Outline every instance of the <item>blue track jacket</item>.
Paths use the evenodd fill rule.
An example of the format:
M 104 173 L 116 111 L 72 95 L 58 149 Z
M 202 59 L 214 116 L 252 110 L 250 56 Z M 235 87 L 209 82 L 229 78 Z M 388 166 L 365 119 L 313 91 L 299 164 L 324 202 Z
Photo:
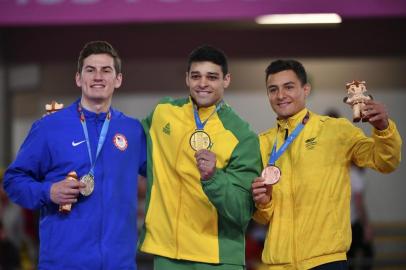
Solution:
M 126 116 L 117 110 L 111 109 L 111 121 L 104 144 L 95 166 L 95 187 L 93 193 L 87 197 L 79 196 L 70 213 L 66 214 L 58 212 L 58 206 L 50 200 L 50 188 L 53 183 L 63 180 L 70 171 L 76 171 L 79 178 L 90 171 L 90 163 L 87 146 L 78 111 L 78 100 L 70 106 L 41 119 L 34 123 L 15 160 L 5 172 L 4 187 L 11 200 L 26 208 L 40 209 L 40 246 L 39 269 L 92 269 L 136 269 L 135 260 L 137 236 L 137 174 L 145 175 L 146 163 L 146 142 L 142 127 L 139 121 Z M 84 110 L 93 158 L 95 160 L 97 144 L 106 113 L 97 114 Z

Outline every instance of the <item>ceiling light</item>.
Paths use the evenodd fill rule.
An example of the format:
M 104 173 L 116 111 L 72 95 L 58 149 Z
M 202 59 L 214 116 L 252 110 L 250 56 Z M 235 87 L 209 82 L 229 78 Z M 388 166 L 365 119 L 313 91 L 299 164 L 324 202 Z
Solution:
M 258 24 L 337 24 L 342 22 L 341 18 L 338 14 L 332 13 L 317 13 L 313 14 L 310 13 L 306 14 L 282 14 L 266 15 L 260 16 L 255 19 Z

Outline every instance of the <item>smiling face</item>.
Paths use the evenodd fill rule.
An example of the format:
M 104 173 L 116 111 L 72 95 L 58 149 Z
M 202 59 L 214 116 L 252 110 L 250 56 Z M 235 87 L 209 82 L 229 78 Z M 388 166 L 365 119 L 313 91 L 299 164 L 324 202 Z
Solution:
M 186 85 L 189 87 L 192 98 L 198 107 L 209 107 L 217 103 L 222 99 L 224 94 L 224 90 L 229 86 L 231 77 L 230 74 L 223 74 L 221 66 L 208 61 L 202 62 L 193 62 L 190 67 L 190 70 L 186 74 Z
M 110 106 L 113 93 L 115 88 L 120 88 L 122 80 L 122 73 L 117 74 L 114 65 L 113 57 L 108 54 L 91 54 L 83 60 L 83 67 L 80 73 L 76 73 L 76 85 L 82 89 L 82 104 L 86 107 L 90 107 L 93 105 L 102 103 L 107 105 L 107 109 Z
M 311 88 L 309 84 L 302 85 L 301 82 L 293 70 L 285 70 L 280 72 L 275 73 L 268 76 L 266 83 L 268 97 L 272 108 L 277 115 L 279 119 L 286 119 L 294 115 L 300 111 L 305 108 L 305 98 L 309 95 Z

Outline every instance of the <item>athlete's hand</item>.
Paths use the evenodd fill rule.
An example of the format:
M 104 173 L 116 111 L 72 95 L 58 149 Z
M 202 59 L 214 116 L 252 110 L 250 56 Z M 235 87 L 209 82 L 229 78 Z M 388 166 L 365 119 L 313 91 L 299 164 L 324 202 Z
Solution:
M 216 170 L 216 155 L 212 152 L 208 150 L 204 149 L 200 150 L 195 153 L 195 158 L 197 163 L 197 167 L 200 173 L 202 181 L 203 180 L 207 180 L 211 178 L 214 174 Z
M 255 203 L 259 205 L 264 205 L 271 201 L 272 197 L 272 185 L 266 185 L 265 183 L 265 179 L 261 177 L 258 177 L 253 181 L 252 186 L 252 195 Z
M 385 106 L 381 103 L 376 102 L 373 100 L 369 100 L 365 102 L 365 105 L 363 109 L 363 115 L 368 119 L 369 123 L 379 130 L 383 130 L 387 128 L 389 124 L 389 122 L 388 117 L 389 119 L 388 113 Z
M 64 108 L 64 104 L 56 102 L 57 101 L 53 101 L 49 104 L 46 104 L 45 106 L 45 110 L 46 112 L 42 117 L 46 116 L 56 112 Z
M 85 188 L 86 185 L 78 181 L 77 177 L 75 172 L 70 172 L 66 177 L 66 178 L 51 185 L 50 194 L 51 201 L 55 203 L 60 205 L 76 203 L 79 195 L 79 188 Z

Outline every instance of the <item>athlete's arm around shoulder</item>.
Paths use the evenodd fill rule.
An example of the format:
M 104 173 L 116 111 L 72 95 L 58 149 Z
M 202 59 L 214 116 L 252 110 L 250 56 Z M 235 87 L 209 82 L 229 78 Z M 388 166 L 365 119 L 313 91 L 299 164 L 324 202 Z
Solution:
M 180 100 L 177 100 L 170 97 L 163 97 L 163 98 L 158 101 L 158 102 L 147 116 L 141 121 L 144 129 L 146 133 L 147 136 L 149 131 L 149 130 L 152 124 L 154 116 L 156 112 L 158 107 L 162 104 L 166 104 L 171 103 L 169 104 L 176 103 Z M 185 102 L 185 99 L 181 99 L 183 101 L 181 102 Z

